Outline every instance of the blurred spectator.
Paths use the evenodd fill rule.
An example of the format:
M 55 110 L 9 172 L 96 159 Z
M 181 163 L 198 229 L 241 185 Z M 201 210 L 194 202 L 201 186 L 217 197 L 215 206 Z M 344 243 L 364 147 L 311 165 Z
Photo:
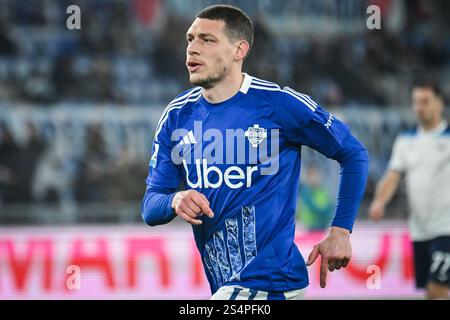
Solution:
M 39 134 L 34 124 L 30 122 L 26 122 L 26 134 L 25 141 L 23 145 L 17 143 L 12 133 L 5 123 L 0 124 L 1 135 L 0 156 L 0 181 L 1 189 L 0 193 L 5 203 L 16 202 L 28 202 L 32 200 L 31 189 L 32 182 L 35 174 L 35 169 L 39 161 L 40 156 L 45 148 L 45 143 Z
M 15 0 L 12 12 L 15 21 L 20 25 L 36 26 L 40 26 L 44 25 L 47 21 L 45 16 L 46 0 L 35 0 L 31 1 L 23 0 Z
M 80 83 L 73 71 L 73 56 L 69 54 L 63 54 L 56 57 L 53 69 L 52 80 L 55 86 L 55 91 L 56 99 L 60 98 L 65 97 L 73 98 L 77 93 L 76 89 L 73 87 L 80 86 Z
M 185 82 L 187 78 L 185 63 L 186 56 L 185 52 L 187 43 L 186 38 L 187 26 L 180 17 L 169 15 L 166 20 L 165 26 L 158 35 L 156 35 L 154 48 L 151 57 L 155 72 L 155 76 L 163 80 L 172 79 L 177 79 L 180 81 Z
M 86 134 L 86 149 L 82 161 L 81 173 L 79 177 L 77 186 L 78 198 L 81 201 L 105 201 L 105 192 L 102 183 L 108 171 L 111 170 L 110 163 L 106 151 L 105 141 L 102 132 L 102 126 L 98 123 L 93 123 L 88 126 Z
M 6 21 L 4 21 L 0 16 L 0 56 L 12 56 L 17 54 L 18 53 L 18 49 L 16 44 L 13 39 L 13 38 L 10 33 L 9 26 Z
M 276 48 L 273 39 L 274 39 L 262 15 L 260 14 L 253 20 L 254 30 L 254 44 L 249 56 L 244 65 L 245 71 L 248 73 L 263 79 L 269 79 L 275 82 L 280 81 L 278 72 L 279 66 L 277 63 Z
M 105 179 L 105 191 L 107 199 L 113 203 L 134 200 L 139 201 L 142 194 L 142 185 L 135 182 L 143 179 L 141 178 L 147 175 L 146 167 L 141 159 L 134 154 L 133 153 L 128 145 L 123 144 L 119 155 L 111 164 L 111 168 Z
M 17 165 L 17 159 L 18 159 L 20 150 L 18 145 L 15 140 L 13 135 L 6 123 L 2 122 L 0 124 L 0 202 L 9 202 L 16 199 L 13 198 L 19 196 L 18 177 L 18 172 L 20 169 Z
M 91 67 L 87 76 L 83 81 L 84 85 L 82 86 L 86 92 L 82 95 L 89 101 L 100 103 L 110 102 L 114 102 L 116 98 L 113 86 L 114 82 L 114 77 L 113 77 L 111 64 L 109 60 L 103 57 L 98 57 L 92 62 Z
M 442 36 L 435 34 L 429 40 L 425 42 L 422 52 L 424 62 L 427 67 L 438 68 L 444 68 L 448 61 L 449 55 L 445 47 L 444 40 Z
M 35 125 L 31 122 L 26 122 L 26 132 L 27 134 L 25 144 L 21 147 L 20 154 L 17 165 L 20 168 L 18 176 L 18 183 L 21 189 L 22 197 L 21 197 L 23 201 L 32 201 L 32 192 L 31 188 L 33 179 L 35 174 L 35 170 L 41 156 L 46 147 L 46 144 L 39 133 Z

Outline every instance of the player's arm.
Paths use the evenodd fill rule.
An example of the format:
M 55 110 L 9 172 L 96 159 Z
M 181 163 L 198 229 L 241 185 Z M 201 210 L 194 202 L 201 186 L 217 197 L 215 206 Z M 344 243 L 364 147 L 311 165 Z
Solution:
M 189 190 L 176 192 L 172 189 L 162 190 L 147 188 L 147 189 L 142 202 L 142 216 L 145 222 L 150 226 L 154 226 L 168 223 L 174 219 L 177 215 L 188 223 L 195 225 L 199 225 L 203 223 L 198 217 L 203 215 L 205 212 L 208 217 L 212 218 L 214 215 L 210 207 L 209 202 L 205 196 L 195 190 Z
M 319 254 L 323 257 L 321 261 L 320 284 L 322 288 L 326 286 L 326 281 L 327 271 L 334 271 L 347 266 L 351 258 L 352 251 L 349 236 L 352 229 L 365 188 L 368 172 L 368 155 L 366 150 L 360 142 L 349 132 L 342 142 L 336 153 L 330 157 L 334 159 L 340 163 L 340 182 L 336 209 L 328 237 L 315 246 L 308 259 L 308 264 L 312 264 Z
M 340 163 L 340 181 L 335 214 L 331 226 L 345 229 L 351 232 L 365 188 L 367 179 L 369 158 L 366 148 L 352 135 L 347 125 L 323 109 L 308 96 L 303 95 L 290 89 L 285 89 L 281 95 L 277 114 L 288 140 L 295 145 L 306 145 L 332 159 Z
M 381 219 L 384 215 L 385 211 L 385 207 L 391 200 L 398 188 L 402 177 L 402 173 L 406 171 L 407 167 L 407 162 L 405 158 L 407 151 L 403 142 L 402 136 L 399 136 L 395 141 L 392 152 L 391 158 L 388 165 L 388 169 L 377 185 L 375 195 L 370 207 L 369 212 L 370 217 L 376 220 Z
M 340 163 L 340 181 L 336 208 L 334 217 L 332 221 L 328 236 L 322 241 L 314 247 L 308 259 L 307 264 L 311 266 L 320 254 L 321 259 L 320 285 L 323 289 L 326 285 L 327 272 L 337 270 L 348 265 L 352 254 L 351 244 L 349 238 L 365 188 L 368 171 L 368 155 L 366 150 L 362 144 L 349 132 L 342 142 L 335 145 L 338 149 L 334 155 L 328 154 L 330 158 L 334 159 Z M 334 144 L 333 138 L 330 138 L 331 143 Z M 315 149 L 323 150 L 320 147 Z M 319 131 L 324 129 L 318 128 Z
M 209 217 L 213 217 L 213 213 L 205 196 L 195 190 L 189 190 L 176 192 L 180 185 L 182 174 L 181 166 L 174 163 L 171 157 L 173 143 L 170 139 L 171 135 L 171 131 L 167 122 L 158 125 L 154 143 L 152 149 L 152 154 L 149 166 L 149 173 L 146 181 L 147 187 L 141 205 L 141 213 L 146 225 L 154 226 L 168 223 L 178 216 L 189 223 L 197 225 L 203 222 L 197 218 L 204 213 Z
M 293 91 L 284 89 L 288 94 L 283 96 L 281 106 L 278 110 L 281 118 L 282 125 L 290 142 L 299 145 L 306 145 L 335 160 L 340 163 L 340 182 L 335 213 L 328 236 L 321 242 L 315 246 L 308 259 L 308 265 L 312 264 L 320 254 L 321 264 L 320 286 L 325 288 L 327 271 L 333 271 L 342 267 L 346 267 L 351 257 L 351 246 L 349 238 L 365 188 L 368 172 L 368 154 L 365 148 L 349 131 L 348 127 L 342 122 L 324 110 L 309 97 Z
M 378 220 L 383 218 L 385 211 L 385 207 L 390 201 L 394 195 L 397 190 L 401 180 L 401 173 L 397 171 L 392 170 L 388 170 L 380 180 L 377 185 L 375 195 L 373 200 L 371 204 L 369 214 L 372 219 Z
M 167 133 L 167 129 L 165 125 L 156 135 L 152 148 L 152 153 L 149 165 L 149 172 L 146 181 L 146 190 L 141 203 L 141 214 L 146 224 L 153 226 L 165 224 L 173 220 L 177 216 L 172 208 L 172 204 L 176 191 L 180 184 L 180 174 L 179 169 L 171 160 L 170 152 L 171 148 Z

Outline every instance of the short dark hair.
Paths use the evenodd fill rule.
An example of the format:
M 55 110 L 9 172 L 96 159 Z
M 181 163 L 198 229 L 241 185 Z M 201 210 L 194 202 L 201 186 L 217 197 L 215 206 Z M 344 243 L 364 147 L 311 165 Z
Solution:
M 433 81 L 427 80 L 418 80 L 420 81 L 416 81 L 413 86 L 413 89 L 418 88 L 423 88 L 430 89 L 437 97 L 441 98 L 443 97 L 441 89 L 437 83 Z
M 254 28 L 251 20 L 242 10 L 238 8 L 233 6 L 220 4 L 221 5 L 215 5 L 209 6 L 200 11 L 196 16 L 197 18 L 204 19 L 217 20 L 224 21 L 225 25 L 225 31 L 227 35 L 230 39 L 237 40 L 245 39 L 252 48 L 254 37 Z

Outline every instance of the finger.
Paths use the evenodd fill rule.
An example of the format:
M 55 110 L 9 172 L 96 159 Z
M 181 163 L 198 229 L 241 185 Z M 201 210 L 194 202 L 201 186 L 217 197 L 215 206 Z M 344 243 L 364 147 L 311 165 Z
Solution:
M 350 258 L 344 258 L 343 264 L 342 265 L 344 268 L 347 267 L 348 264 L 350 260 Z
M 328 259 L 322 256 L 321 266 L 320 271 L 320 286 L 321 288 L 325 288 L 326 286 L 326 281 L 328 269 Z
M 197 216 L 202 214 L 201 209 L 194 201 L 189 201 L 187 204 L 188 206 L 196 215 Z
M 210 202 L 209 201 L 205 195 L 201 193 L 199 193 L 200 197 L 205 201 L 208 206 L 210 206 Z
M 374 221 L 380 220 L 381 216 L 379 212 L 377 211 L 375 211 L 371 216 L 373 220 L 376 220 Z
M 343 263 L 343 259 L 337 259 L 335 262 L 335 270 L 338 270 L 342 268 Z
M 182 212 L 179 215 L 182 219 L 191 224 L 196 225 L 201 225 L 202 223 L 202 221 L 197 219 L 194 219 L 187 215 L 186 213 Z
M 196 202 L 204 202 L 208 207 L 210 204 L 210 203 L 206 196 L 203 194 L 199 192 L 195 192 L 192 197 Z
M 188 216 L 195 219 L 196 217 L 197 219 L 197 214 L 186 204 L 182 204 L 184 205 L 180 205 L 179 209 L 183 212 Z
M 200 196 L 199 196 L 191 198 L 195 201 L 195 203 L 202 209 L 200 210 L 208 216 L 208 217 L 212 218 L 214 217 L 214 213 L 213 212 L 210 208 L 208 203 Z
M 336 259 L 329 259 L 328 264 L 328 269 L 331 273 L 332 272 L 335 270 L 336 264 Z
M 317 258 L 319 255 L 319 250 L 318 246 L 314 246 L 314 247 L 309 256 L 307 261 L 306 265 L 309 266 L 313 263 L 314 263 Z
M 379 211 L 376 207 L 372 206 L 370 209 L 370 210 L 369 214 L 372 219 L 376 220 L 379 216 Z

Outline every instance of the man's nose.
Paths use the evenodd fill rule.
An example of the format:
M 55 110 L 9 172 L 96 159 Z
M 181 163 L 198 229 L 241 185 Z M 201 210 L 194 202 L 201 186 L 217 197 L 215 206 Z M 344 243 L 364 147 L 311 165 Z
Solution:
M 194 40 L 188 45 L 187 50 L 188 54 L 191 55 L 199 54 L 198 45 L 195 43 L 198 43 Z

